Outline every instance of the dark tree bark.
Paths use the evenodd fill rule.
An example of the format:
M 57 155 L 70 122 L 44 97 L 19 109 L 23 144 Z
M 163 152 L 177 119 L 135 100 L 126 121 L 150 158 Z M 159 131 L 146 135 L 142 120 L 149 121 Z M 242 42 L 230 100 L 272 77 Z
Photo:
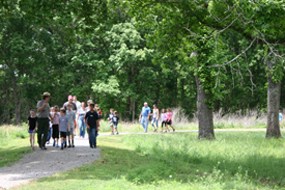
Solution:
M 266 138 L 279 138 L 281 137 L 280 126 L 278 117 L 279 111 L 280 101 L 281 87 L 281 83 L 276 83 L 272 80 L 272 76 L 270 75 L 269 74 L 268 78 L 267 105 L 267 125 Z M 273 65 L 273 64 L 270 60 L 267 64 L 270 71 L 272 69 Z
M 215 138 L 214 133 L 213 116 L 213 112 L 212 111 L 206 103 L 207 97 L 204 90 L 202 85 L 199 79 L 196 76 L 197 92 L 197 107 L 198 121 L 199 133 L 198 138 L 201 139 L 213 139 Z

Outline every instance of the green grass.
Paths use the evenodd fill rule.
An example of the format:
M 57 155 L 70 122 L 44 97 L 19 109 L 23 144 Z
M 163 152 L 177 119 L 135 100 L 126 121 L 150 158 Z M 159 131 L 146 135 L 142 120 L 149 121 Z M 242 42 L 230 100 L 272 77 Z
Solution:
M 29 146 L 28 133 L 25 127 L 2 126 L 1 126 L 0 129 L 0 167 L 6 166 L 10 165 L 21 158 L 27 153 L 31 151 L 30 147 Z
M 34 182 L 20 188 L 25 190 L 42 189 L 67 189 L 71 190 L 80 189 L 144 189 L 210 189 L 239 189 L 243 190 L 248 189 L 285 189 L 285 175 L 284 171 L 285 167 L 285 148 L 283 139 L 277 140 L 268 140 L 264 139 L 264 133 L 260 132 L 236 132 L 234 133 L 217 133 L 217 139 L 213 141 L 205 141 L 197 140 L 196 134 L 181 134 L 137 135 L 100 137 L 99 140 L 102 155 L 101 159 L 89 165 Z

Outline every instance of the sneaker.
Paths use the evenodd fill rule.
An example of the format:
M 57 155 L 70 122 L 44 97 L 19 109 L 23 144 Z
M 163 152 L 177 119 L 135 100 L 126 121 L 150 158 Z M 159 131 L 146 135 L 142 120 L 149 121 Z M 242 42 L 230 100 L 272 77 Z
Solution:
M 119 135 L 118 131 L 116 134 L 117 135 Z
M 173 132 L 175 132 L 175 129 L 173 129 Z
M 75 148 L 75 145 L 72 145 L 72 148 Z
M 56 143 L 54 140 L 53 145 L 54 148 L 56 144 Z
M 65 142 L 64 148 L 67 148 L 67 144 Z
M 61 150 L 63 150 L 63 147 L 61 147 Z
M 71 145 L 69 145 L 68 148 L 71 148 Z

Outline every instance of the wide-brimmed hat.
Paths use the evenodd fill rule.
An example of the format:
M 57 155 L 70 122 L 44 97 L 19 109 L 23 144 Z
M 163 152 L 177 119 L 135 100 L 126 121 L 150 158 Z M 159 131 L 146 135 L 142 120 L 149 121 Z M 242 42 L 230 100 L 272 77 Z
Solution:
M 44 92 L 43 95 L 43 97 L 50 97 L 52 95 L 48 92 Z

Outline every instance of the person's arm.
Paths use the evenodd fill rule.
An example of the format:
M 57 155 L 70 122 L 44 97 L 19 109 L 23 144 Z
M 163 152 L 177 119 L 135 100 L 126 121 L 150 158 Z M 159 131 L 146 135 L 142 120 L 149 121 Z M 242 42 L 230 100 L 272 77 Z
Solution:
M 74 112 L 74 126 L 76 129 L 77 125 L 76 118 L 76 114 Z
M 151 114 L 151 110 L 149 109 L 148 118 L 149 121 Z
M 100 124 L 100 120 L 98 118 L 96 121 L 96 126 L 98 132 L 99 130 Z
M 91 127 L 88 125 L 87 118 L 87 114 L 86 112 L 84 119 L 84 121 L 88 129 Z
M 158 109 L 157 111 L 157 120 L 161 119 L 160 118 L 160 113 Z
M 44 102 L 40 107 L 40 101 L 37 106 L 37 110 L 38 112 L 42 112 L 46 107 L 48 104 L 49 103 Z

